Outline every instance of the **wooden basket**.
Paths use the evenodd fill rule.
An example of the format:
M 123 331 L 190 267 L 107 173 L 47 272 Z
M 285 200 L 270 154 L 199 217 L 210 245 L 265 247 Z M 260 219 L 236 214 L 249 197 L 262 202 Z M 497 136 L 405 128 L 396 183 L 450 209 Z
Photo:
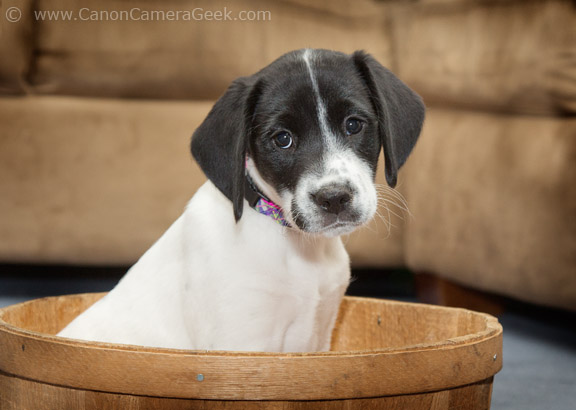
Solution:
M 331 353 L 285 354 L 172 350 L 76 341 L 53 336 L 75 317 L 103 295 L 99 294 L 80 295 L 40 299 L 0 309 L 0 406 L 1 410 L 164 409 L 422 409 L 442 410 L 489 409 L 493 376 L 502 366 L 502 329 L 497 320 L 491 316 L 466 310 L 361 298 L 344 298 L 334 333 Z

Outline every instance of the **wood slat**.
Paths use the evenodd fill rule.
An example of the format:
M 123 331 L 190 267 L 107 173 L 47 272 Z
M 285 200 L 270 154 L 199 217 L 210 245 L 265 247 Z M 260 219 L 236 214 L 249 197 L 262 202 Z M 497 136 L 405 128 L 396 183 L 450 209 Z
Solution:
M 313 401 L 300 400 L 286 401 L 235 401 L 213 400 L 188 400 L 126 395 L 70 389 L 16 378 L 0 373 L 0 390 L 6 394 L 0 396 L 0 409 L 5 410 L 60 410 L 64 409 L 85 410 L 160 410 L 164 409 L 177 410 L 306 410 L 466 410 L 485 410 L 489 409 L 492 379 L 454 389 L 437 392 L 408 395 L 380 397 L 360 399 Z
M 494 317 L 464 310 L 362 298 L 345 298 L 334 334 L 333 351 L 299 354 L 252 353 L 242 352 L 197 352 L 84 342 L 52 336 L 78 314 L 99 298 L 102 294 L 71 296 L 38 300 L 0 310 L 0 371 L 16 377 L 69 388 L 130 395 L 209 400 L 334 400 L 417 394 L 455 388 L 489 379 L 502 367 L 502 328 Z

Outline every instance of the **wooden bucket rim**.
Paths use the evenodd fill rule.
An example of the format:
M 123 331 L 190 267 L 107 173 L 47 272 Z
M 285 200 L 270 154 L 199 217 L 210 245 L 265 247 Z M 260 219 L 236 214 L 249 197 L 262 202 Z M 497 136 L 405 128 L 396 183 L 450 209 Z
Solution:
M 159 397 L 231 400 L 318 400 L 386 396 L 434 391 L 462 386 L 490 378 L 502 368 L 502 328 L 497 319 L 487 314 L 460 309 L 405 302 L 356 297 L 344 297 L 348 303 L 363 303 L 407 306 L 420 309 L 435 309 L 443 311 L 462 311 L 485 320 L 485 328 L 481 331 L 436 342 L 378 349 L 299 353 L 282 353 L 227 351 L 195 351 L 93 342 L 64 338 L 20 328 L 6 322 L 4 318 L 11 310 L 43 301 L 76 297 L 95 297 L 94 293 L 32 300 L 0 309 L 0 372 L 18 377 L 71 388 Z M 82 359 L 93 355 L 98 366 L 87 369 Z M 437 363 L 433 369 L 409 366 L 410 360 L 426 364 Z M 338 389 L 330 388 L 326 381 L 338 379 Z M 146 367 L 160 365 L 154 368 L 152 381 Z M 365 383 L 378 377 L 381 383 Z

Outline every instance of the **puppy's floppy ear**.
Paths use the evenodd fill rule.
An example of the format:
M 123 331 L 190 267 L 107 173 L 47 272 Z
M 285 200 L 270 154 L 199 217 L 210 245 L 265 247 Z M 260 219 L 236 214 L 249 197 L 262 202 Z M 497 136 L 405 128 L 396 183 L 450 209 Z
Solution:
M 244 190 L 245 182 L 245 159 L 247 146 L 251 131 L 251 122 L 260 87 L 252 77 L 243 77 L 234 81 L 213 107 L 206 118 L 193 134 L 191 144 L 192 155 L 206 175 L 223 194 L 233 202 L 234 215 L 236 222 L 241 218 L 243 211 Z
M 367 87 L 374 107 L 379 120 L 379 132 L 384 151 L 386 180 L 389 186 L 396 187 L 398 169 L 403 165 L 414 146 L 420 133 L 424 119 L 425 107 L 420 97 L 400 80 L 391 72 L 380 64 L 371 56 L 362 51 L 356 51 L 352 56 L 355 65 Z

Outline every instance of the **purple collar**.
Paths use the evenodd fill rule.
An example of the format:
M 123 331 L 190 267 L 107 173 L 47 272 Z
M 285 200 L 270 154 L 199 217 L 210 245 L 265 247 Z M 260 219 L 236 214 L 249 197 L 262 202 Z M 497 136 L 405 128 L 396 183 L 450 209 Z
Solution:
M 287 227 L 292 227 L 285 218 L 282 208 L 264 195 L 256 186 L 248 174 L 246 172 L 245 185 L 245 197 L 252 208 L 263 215 L 270 216 L 275 221 L 281 225 Z

